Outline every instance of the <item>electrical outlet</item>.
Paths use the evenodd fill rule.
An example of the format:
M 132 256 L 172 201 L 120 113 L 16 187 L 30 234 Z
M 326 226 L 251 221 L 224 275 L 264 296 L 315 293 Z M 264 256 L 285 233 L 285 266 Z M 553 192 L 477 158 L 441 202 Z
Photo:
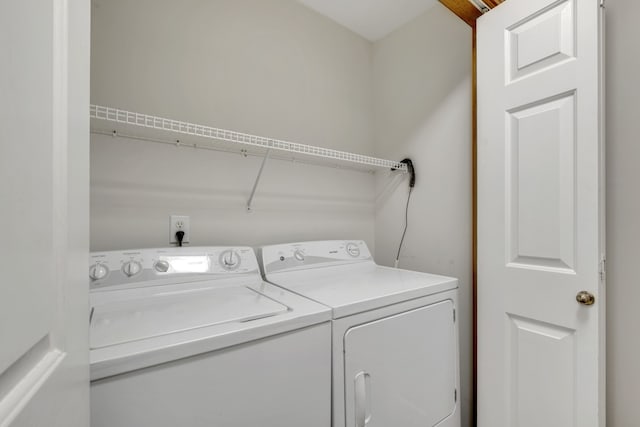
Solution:
M 190 227 L 189 216 L 170 215 L 170 238 L 169 240 L 170 244 L 177 244 L 178 242 L 175 234 L 179 231 L 183 231 L 185 233 L 183 239 L 183 244 L 189 243 L 190 239 Z

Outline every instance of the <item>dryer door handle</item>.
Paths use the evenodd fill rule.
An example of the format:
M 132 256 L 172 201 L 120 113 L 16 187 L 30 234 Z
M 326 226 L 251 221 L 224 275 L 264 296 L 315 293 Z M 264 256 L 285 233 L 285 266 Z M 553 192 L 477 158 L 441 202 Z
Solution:
M 371 377 L 369 373 L 362 371 L 356 375 L 354 380 L 355 398 L 355 423 L 356 427 L 366 427 L 371 419 Z

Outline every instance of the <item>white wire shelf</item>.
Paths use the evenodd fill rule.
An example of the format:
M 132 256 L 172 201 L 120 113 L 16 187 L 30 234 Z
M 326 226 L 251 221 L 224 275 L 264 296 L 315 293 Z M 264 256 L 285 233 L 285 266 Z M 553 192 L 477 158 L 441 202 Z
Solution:
M 399 162 L 353 153 L 286 141 L 201 125 L 133 112 L 105 106 L 90 105 L 90 118 L 133 127 L 140 129 L 168 132 L 202 138 L 211 141 L 222 141 L 233 144 L 237 144 L 269 150 L 275 150 L 305 156 L 374 168 L 393 169 L 403 172 L 407 172 L 407 165 Z

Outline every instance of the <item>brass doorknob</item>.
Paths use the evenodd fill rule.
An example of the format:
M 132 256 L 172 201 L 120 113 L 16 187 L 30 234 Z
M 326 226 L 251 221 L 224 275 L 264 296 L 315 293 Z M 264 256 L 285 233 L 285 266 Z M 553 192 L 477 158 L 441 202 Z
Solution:
M 580 291 L 576 296 L 576 301 L 581 304 L 586 305 L 593 305 L 595 302 L 595 296 L 589 292 L 585 291 Z

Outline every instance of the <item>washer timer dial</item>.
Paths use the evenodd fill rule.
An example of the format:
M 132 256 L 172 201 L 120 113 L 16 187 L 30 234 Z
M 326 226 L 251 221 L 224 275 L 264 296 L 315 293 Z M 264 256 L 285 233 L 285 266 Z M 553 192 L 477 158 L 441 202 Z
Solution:
M 154 265 L 154 269 L 158 272 L 162 273 L 166 273 L 169 269 L 170 268 L 170 264 L 168 261 L 164 260 L 158 260 Z

